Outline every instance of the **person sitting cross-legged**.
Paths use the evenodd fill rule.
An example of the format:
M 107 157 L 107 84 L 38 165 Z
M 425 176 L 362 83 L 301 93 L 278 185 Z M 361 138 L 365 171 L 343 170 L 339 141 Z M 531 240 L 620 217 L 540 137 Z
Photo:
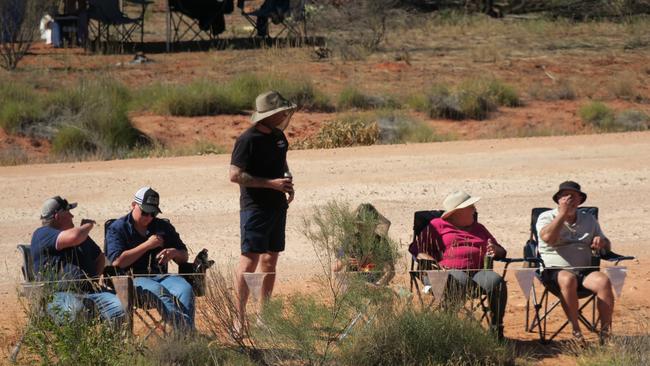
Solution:
M 159 207 L 159 194 L 150 187 L 143 187 L 136 192 L 131 206 L 131 210 L 127 215 L 116 220 L 109 226 L 106 234 L 107 254 L 113 265 L 124 271 L 130 271 L 135 275 L 134 284 L 138 301 L 155 305 L 165 320 L 177 329 L 194 329 L 194 294 L 191 286 L 183 277 L 176 275 L 168 275 L 168 262 L 173 261 L 179 264 L 188 262 L 188 250 L 173 225 L 157 216 L 161 211 Z
M 61 323 L 66 317 L 72 321 L 84 312 L 88 315 L 96 308 L 103 319 L 118 327 L 125 320 L 125 312 L 123 306 L 114 292 L 99 286 L 95 280 L 103 273 L 105 258 L 97 244 L 90 238 L 89 233 L 95 225 L 94 220 L 82 219 L 80 227 L 74 227 L 72 210 L 78 203 L 70 203 L 58 195 L 45 201 L 42 207 L 41 216 L 42 226 L 34 231 L 31 240 L 31 250 L 36 281 L 56 281 L 53 299 L 47 306 L 48 313 Z

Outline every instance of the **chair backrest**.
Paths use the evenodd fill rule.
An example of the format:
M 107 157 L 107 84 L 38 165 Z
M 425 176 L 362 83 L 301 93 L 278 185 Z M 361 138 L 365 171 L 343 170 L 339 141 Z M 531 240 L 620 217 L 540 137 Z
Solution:
M 413 230 L 413 238 L 414 240 L 431 221 L 435 218 L 440 218 L 444 212 L 444 210 L 429 210 L 427 211 L 417 211 L 414 213 Z
M 119 0 L 87 0 L 91 8 L 90 12 L 91 18 L 95 18 L 103 22 L 107 22 L 108 23 L 122 19 L 125 17 L 120 8 Z
M 547 211 L 551 210 L 551 208 L 537 207 L 539 208 L 533 208 L 531 212 L 530 231 L 530 237 L 524 248 L 524 258 L 536 258 L 541 259 L 539 254 L 538 247 L 539 240 L 536 226 L 539 216 L 543 213 Z M 579 207 L 578 212 L 586 213 L 591 214 L 598 220 L 598 207 L 592 207 L 586 206 L 584 207 Z
M 107 244 L 107 240 L 106 240 L 108 229 L 113 222 L 117 220 L 114 218 L 113 218 L 105 221 L 104 226 L 104 254 L 108 255 Z
M 33 264 L 33 259 L 31 253 L 31 246 L 26 244 L 21 244 L 17 246 L 18 251 L 22 254 L 23 263 L 21 267 L 21 271 L 23 276 L 23 280 L 26 282 L 33 282 L 35 279 Z

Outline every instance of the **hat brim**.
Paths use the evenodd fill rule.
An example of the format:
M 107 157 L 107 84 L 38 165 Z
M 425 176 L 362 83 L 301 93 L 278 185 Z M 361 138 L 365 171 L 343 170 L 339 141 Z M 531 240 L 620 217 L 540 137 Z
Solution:
M 261 113 L 257 112 L 256 110 L 251 117 L 251 121 L 254 125 L 261 121 L 276 114 L 280 113 L 287 110 L 293 110 L 297 109 L 297 105 L 296 104 L 292 104 L 288 106 L 284 106 L 276 109 Z
M 552 198 L 555 203 L 558 204 L 559 202 L 560 195 L 561 191 L 566 190 L 574 191 L 575 192 L 579 193 L 582 199 L 580 203 L 581 204 L 582 204 L 586 201 L 587 197 L 587 194 L 581 191 L 570 188 L 563 188 L 554 194 Z
M 68 210 L 69 210 L 73 209 L 77 207 L 78 203 L 74 202 L 75 203 L 69 203 L 67 209 Z
M 455 208 L 451 210 L 447 211 L 446 210 L 440 218 L 445 219 L 452 215 L 455 211 L 468 207 L 480 201 L 481 197 L 471 197 L 465 201 L 461 203 Z
M 156 206 L 151 205 L 147 204 L 141 204 L 139 206 L 142 211 L 146 213 L 162 213 L 162 211 Z

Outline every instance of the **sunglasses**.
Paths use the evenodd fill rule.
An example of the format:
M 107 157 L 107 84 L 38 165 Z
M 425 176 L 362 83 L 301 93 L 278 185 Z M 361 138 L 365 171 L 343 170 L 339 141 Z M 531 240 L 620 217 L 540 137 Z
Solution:
M 143 211 L 141 206 L 138 207 L 140 207 L 141 215 L 145 217 L 149 217 L 150 216 L 154 218 L 158 215 L 158 211 L 154 212 L 151 213 Z

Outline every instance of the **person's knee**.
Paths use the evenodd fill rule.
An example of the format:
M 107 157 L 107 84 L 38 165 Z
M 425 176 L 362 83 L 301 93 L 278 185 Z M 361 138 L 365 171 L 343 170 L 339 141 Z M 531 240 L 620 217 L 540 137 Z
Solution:
M 577 291 L 577 286 L 578 284 L 576 275 L 567 271 L 561 271 L 557 277 L 557 283 L 561 290 L 573 290 Z
M 584 286 L 588 288 L 594 292 L 600 293 L 605 292 L 612 292 L 612 285 L 609 277 L 602 273 L 598 272 L 594 272 L 587 277 L 584 282 Z

